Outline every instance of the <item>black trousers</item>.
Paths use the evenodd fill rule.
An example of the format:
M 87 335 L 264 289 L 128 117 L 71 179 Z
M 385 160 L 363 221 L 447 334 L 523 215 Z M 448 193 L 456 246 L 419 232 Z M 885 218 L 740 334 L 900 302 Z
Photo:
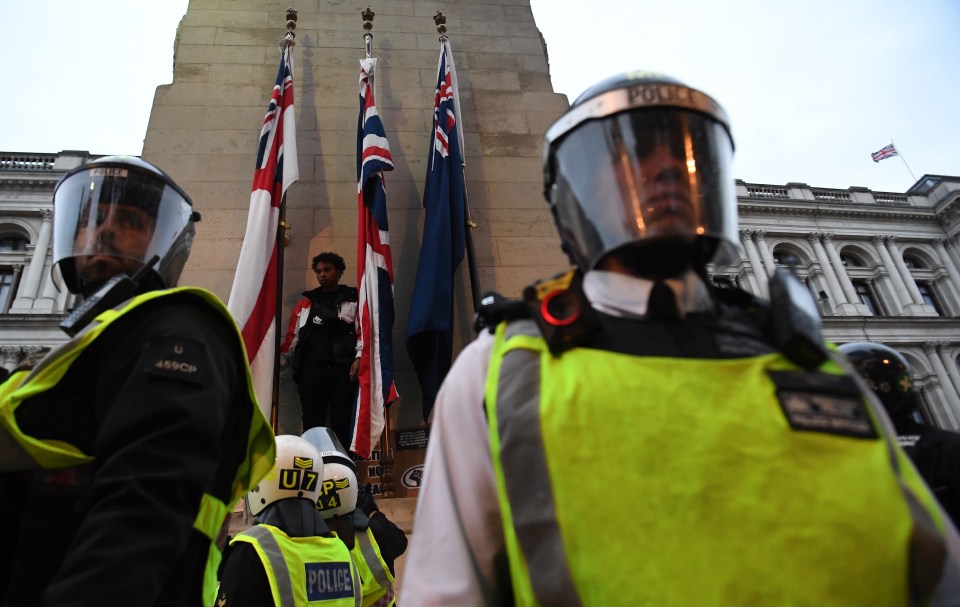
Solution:
M 331 428 L 345 448 L 349 450 L 352 428 L 354 403 L 357 384 L 349 379 L 350 363 L 320 363 L 304 360 L 296 381 L 301 404 L 303 432 L 314 427 L 323 426 Z

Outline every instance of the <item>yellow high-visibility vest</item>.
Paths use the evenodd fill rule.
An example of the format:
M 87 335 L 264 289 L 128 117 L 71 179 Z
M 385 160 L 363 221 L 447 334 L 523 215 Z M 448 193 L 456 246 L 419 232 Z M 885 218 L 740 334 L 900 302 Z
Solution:
M 912 536 L 917 530 L 939 541 L 943 530 L 942 514 L 903 452 L 885 436 L 874 414 L 855 390 L 853 396 L 786 390 L 772 378 L 792 379 L 797 386 L 818 376 L 825 381 L 843 374 L 836 364 L 827 361 L 816 376 L 802 371 L 778 352 L 743 358 L 705 359 L 638 356 L 578 347 L 553 357 L 532 321 L 518 321 L 497 327 L 485 393 L 490 438 L 514 594 L 518 605 L 655 605 L 659 607 L 705 605 L 907 606 Z
M 354 545 L 350 551 L 353 561 L 357 566 L 362 584 L 363 598 L 362 607 L 392 607 L 396 604 L 393 585 L 395 579 L 382 557 L 379 547 L 369 527 L 363 530 L 356 529 Z
M 303 537 L 290 537 L 277 527 L 265 524 L 258 524 L 236 536 L 230 543 L 248 543 L 254 547 L 264 567 L 276 607 L 322 606 L 327 607 L 361 607 L 361 584 L 357 569 L 345 544 L 334 534 L 330 537 L 315 536 Z

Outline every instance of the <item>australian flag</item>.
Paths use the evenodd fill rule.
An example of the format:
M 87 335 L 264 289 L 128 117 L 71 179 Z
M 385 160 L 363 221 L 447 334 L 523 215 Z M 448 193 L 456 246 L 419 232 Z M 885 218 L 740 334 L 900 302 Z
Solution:
M 450 367 L 452 355 L 454 273 L 464 256 L 465 244 L 465 195 L 462 160 L 458 129 L 455 76 L 449 42 L 444 41 L 441 48 L 434 105 L 433 129 L 423 199 L 425 210 L 423 237 L 408 320 L 406 345 L 423 393 L 423 417 L 428 418 L 440 386 Z
M 383 172 L 394 168 L 388 142 L 374 100 L 373 81 L 376 59 L 365 59 L 360 61 L 358 139 L 357 150 L 358 200 L 358 239 L 359 339 L 361 350 L 358 393 L 356 402 L 353 434 L 350 449 L 363 458 L 369 457 L 385 426 L 385 406 L 399 397 L 394 382 L 392 333 L 394 321 L 393 290 L 394 277 L 390 244 Z

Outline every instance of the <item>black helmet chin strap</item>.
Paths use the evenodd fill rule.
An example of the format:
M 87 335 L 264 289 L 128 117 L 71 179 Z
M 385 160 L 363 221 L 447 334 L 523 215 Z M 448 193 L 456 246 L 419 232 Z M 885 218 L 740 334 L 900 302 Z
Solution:
M 86 297 L 60 324 L 60 328 L 70 336 L 74 336 L 102 312 L 115 307 L 144 290 L 155 290 L 142 288 L 159 280 L 153 270 L 154 265 L 159 261 L 159 256 L 154 256 L 136 273 L 132 277 L 122 273 L 115 275 L 100 286 L 98 290 Z M 81 287 L 85 286 L 81 278 Z

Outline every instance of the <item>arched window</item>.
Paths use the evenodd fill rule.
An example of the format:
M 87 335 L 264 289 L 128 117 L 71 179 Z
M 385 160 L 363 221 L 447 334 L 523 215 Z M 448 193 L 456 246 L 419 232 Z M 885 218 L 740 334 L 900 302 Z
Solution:
M 933 287 L 931 283 L 923 281 L 916 281 L 916 284 L 919 291 L 924 302 L 936 311 L 938 315 L 943 316 L 943 311 Z
M 784 266 L 797 267 L 801 265 L 800 259 L 796 254 L 784 249 L 778 249 L 773 252 L 773 257 L 776 264 Z
M 926 264 L 918 257 L 914 255 L 908 254 L 903 255 L 903 261 L 907 268 L 912 269 L 921 269 L 926 268 Z
M 712 278 L 715 286 L 719 288 L 734 289 L 739 287 L 739 283 L 738 279 L 734 276 L 729 276 L 719 275 Z
M 14 268 L 4 267 L 0 267 L 0 312 L 6 313 L 9 309 L 13 299 L 16 279 L 16 274 Z
M 841 253 L 840 258 L 842 265 L 846 267 L 863 267 L 866 265 L 859 258 L 853 255 L 846 253 Z
M 20 235 L 5 235 L 0 238 L 0 252 L 4 252 L 25 251 L 29 243 L 27 239 Z

